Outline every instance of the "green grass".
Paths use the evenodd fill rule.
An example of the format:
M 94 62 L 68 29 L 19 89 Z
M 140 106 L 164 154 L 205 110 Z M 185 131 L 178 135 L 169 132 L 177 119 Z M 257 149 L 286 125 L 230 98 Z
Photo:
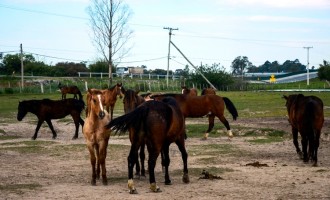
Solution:
M 260 138 L 256 138 L 248 140 L 248 142 L 255 144 L 266 144 L 276 142 L 282 142 L 287 139 L 289 138 L 289 134 L 286 133 L 286 132 L 279 130 L 267 129 L 263 129 L 264 132 L 261 133 L 263 134 L 257 133 L 254 131 L 248 132 L 248 135 L 244 135 L 247 136 L 254 136 L 256 137 L 264 135 L 264 136 Z

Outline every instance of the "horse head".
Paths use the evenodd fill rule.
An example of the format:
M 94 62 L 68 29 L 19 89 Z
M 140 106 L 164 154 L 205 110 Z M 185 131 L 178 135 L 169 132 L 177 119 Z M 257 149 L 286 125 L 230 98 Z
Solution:
M 117 97 L 118 95 L 121 100 L 123 98 L 125 89 L 122 87 L 122 83 L 117 83 L 116 85 L 116 89 Z
M 22 121 L 22 120 L 26 115 L 28 111 L 27 108 L 28 107 L 24 104 L 27 104 L 23 101 L 21 102 L 19 102 L 18 108 L 17 119 L 18 121 Z
M 124 106 L 124 112 L 126 113 L 130 112 L 135 109 L 138 105 L 142 103 L 143 99 L 142 97 L 140 98 L 138 94 L 139 92 L 140 91 L 136 91 L 128 89 L 128 90 L 125 91 L 123 102 Z
M 88 114 L 92 114 L 93 113 L 101 119 L 105 118 L 106 112 L 103 105 L 104 100 L 104 96 L 102 92 L 102 91 L 95 89 L 88 89 L 87 101 L 88 103 Z

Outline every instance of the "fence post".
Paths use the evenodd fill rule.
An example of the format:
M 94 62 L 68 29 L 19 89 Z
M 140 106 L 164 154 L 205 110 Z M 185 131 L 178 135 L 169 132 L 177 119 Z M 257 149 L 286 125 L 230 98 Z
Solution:
M 88 91 L 88 84 L 86 80 L 85 83 L 85 91 Z
M 41 90 L 42 95 L 44 93 L 44 89 L 43 84 L 44 83 L 40 82 Z

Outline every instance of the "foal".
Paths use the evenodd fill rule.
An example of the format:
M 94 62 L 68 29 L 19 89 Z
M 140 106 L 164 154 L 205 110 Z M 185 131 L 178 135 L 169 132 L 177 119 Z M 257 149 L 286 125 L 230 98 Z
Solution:
M 98 90 L 90 90 L 89 88 L 88 92 L 87 99 L 89 110 L 86 117 L 85 124 L 83 128 L 83 132 L 90 155 L 90 159 L 92 167 L 92 177 L 91 184 L 96 186 L 96 178 L 100 179 L 100 170 L 101 172 L 100 165 L 102 169 L 102 179 L 103 185 L 107 185 L 106 167 L 105 162 L 107 154 L 107 149 L 108 143 L 110 136 L 110 130 L 105 129 L 105 125 L 110 122 L 110 117 L 108 113 L 104 109 L 102 104 L 103 98 L 102 91 Z

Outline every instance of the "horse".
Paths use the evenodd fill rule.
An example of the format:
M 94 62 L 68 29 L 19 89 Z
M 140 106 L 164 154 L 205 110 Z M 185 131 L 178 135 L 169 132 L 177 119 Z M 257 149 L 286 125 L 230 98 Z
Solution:
M 56 139 L 57 135 L 53 127 L 51 120 L 54 119 L 60 119 L 66 117 L 67 115 L 71 115 L 73 119 L 76 128 L 75 133 L 72 139 L 77 139 L 78 135 L 79 123 L 83 128 L 84 122 L 80 115 L 85 105 L 83 101 L 75 99 L 69 98 L 71 99 L 55 100 L 46 99 L 40 100 L 26 100 L 19 102 L 18 109 L 17 120 L 21 122 L 28 112 L 30 112 L 36 115 L 38 119 L 37 127 L 33 136 L 31 140 L 36 140 L 38 132 L 43 122 L 46 121 L 53 134 L 53 139 Z
M 236 120 L 238 116 L 238 113 L 234 105 L 229 98 L 225 97 L 221 97 L 217 95 L 212 95 L 192 96 L 180 94 L 159 94 L 157 95 L 152 95 L 151 97 L 156 100 L 160 100 L 166 97 L 171 97 L 175 98 L 185 118 L 189 117 L 192 118 L 202 117 L 203 116 L 208 115 L 209 126 L 207 130 L 204 135 L 203 139 L 207 139 L 209 134 L 212 130 L 214 126 L 214 121 L 215 115 L 223 123 L 227 130 L 228 137 L 233 137 L 233 135 L 228 122 L 224 116 L 224 111 L 225 105 L 227 109 L 231 114 L 234 120 Z
M 216 95 L 216 90 L 212 88 L 204 88 L 201 93 L 201 95 L 208 95 L 206 94 Z
M 141 104 L 145 102 L 145 98 L 146 98 L 150 95 L 148 94 L 147 94 L 144 96 L 146 97 L 138 95 L 139 91 L 130 90 L 130 89 L 127 90 L 123 89 L 124 95 L 123 101 L 124 109 L 125 114 L 126 114 L 132 111 Z M 140 155 L 141 167 L 140 169 L 140 164 L 138 160 L 137 159 L 136 166 L 136 175 L 140 176 L 145 176 L 145 169 L 144 165 L 145 155 L 144 153 L 145 145 L 142 140 L 142 143 L 140 147 Z M 131 127 L 129 130 L 129 137 L 132 144 L 133 141 L 133 137 L 134 131 Z
M 87 117 L 86 115 L 85 124 L 83 128 L 83 132 L 85 139 L 90 155 L 90 159 L 92 167 L 92 174 L 91 185 L 96 185 L 96 178 L 98 179 L 100 178 L 101 168 L 102 170 L 102 181 L 103 185 L 107 185 L 106 167 L 105 162 L 107 154 L 107 147 L 111 132 L 104 126 L 111 120 L 109 115 L 104 109 L 102 102 L 103 98 L 104 98 L 102 90 L 94 90 L 88 89 L 88 97 L 87 101 L 89 106 L 89 111 Z
M 79 95 L 79 100 L 83 100 L 81 99 L 83 98 L 81 93 L 78 87 L 76 86 L 64 86 L 60 84 L 62 83 L 59 83 L 58 87 L 60 90 L 62 95 L 62 99 L 66 99 L 66 94 L 74 94 L 74 99 L 77 99 L 77 95 Z
M 289 123 L 291 124 L 293 137 L 293 142 L 297 152 L 303 160 L 304 162 L 308 162 L 310 158 L 313 162 L 314 160 L 313 166 L 317 166 L 317 162 L 318 160 L 317 156 L 321 131 L 324 122 L 323 103 L 321 99 L 315 96 L 305 96 L 302 94 L 295 94 L 287 96 L 284 95 L 283 97 L 286 101 L 286 106 L 289 118 Z M 301 135 L 302 153 L 299 147 L 298 138 L 298 131 Z
M 197 96 L 198 94 L 197 89 L 195 88 L 190 88 L 190 89 L 185 86 L 181 86 L 182 90 L 182 94 L 190 95 L 193 96 Z
M 110 113 L 111 117 L 111 120 L 113 117 L 113 110 L 115 106 L 115 104 L 117 100 L 117 96 L 119 96 L 121 100 L 122 96 L 123 98 L 122 87 L 122 83 L 117 83 L 117 84 L 108 89 L 102 90 L 102 91 L 104 98 L 104 104 L 108 113 Z
M 184 117 L 174 98 L 166 98 L 162 101 L 148 101 L 142 104 L 132 111 L 111 121 L 106 127 L 112 130 L 116 130 L 115 134 L 119 131 L 122 133 L 131 129 L 130 136 L 132 139 L 132 143 L 128 159 L 128 187 L 131 194 L 137 193 L 133 180 L 133 168 L 138 158 L 138 151 L 142 143 L 146 143 L 149 154 L 148 166 L 149 170 L 149 182 L 151 191 L 156 192 L 161 192 L 160 187 L 156 185 L 154 170 L 157 158 L 162 150 L 164 155 L 165 173 L 165 184 L 171 184 L 171 182 L 168 169 L 170 161 L 169 156 L 169 147 L 171 143 L 175 142 L 179 148 L 182 156 L 183 164 L 183 175 L 182 179 L 184 183 L 189 183 L 187 161 L 188 155 L 185 148 L 185 126 Z

